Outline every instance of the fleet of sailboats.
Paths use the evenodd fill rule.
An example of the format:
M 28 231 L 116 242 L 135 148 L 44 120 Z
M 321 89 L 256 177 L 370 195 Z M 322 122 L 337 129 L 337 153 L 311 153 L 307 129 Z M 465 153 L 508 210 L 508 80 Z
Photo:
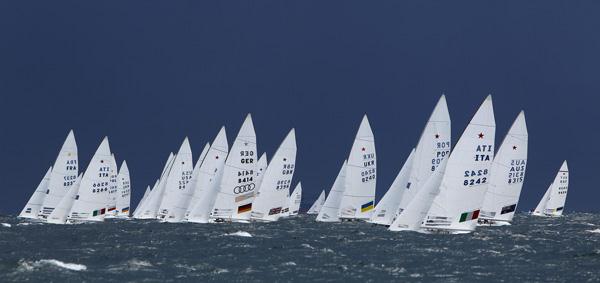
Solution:
M 124 160 L 119 168 L 106 136 L 101 142 L 84 172 L 79 173 L 77 145 L 73 131 L 69 132 L 52 167 L 48 169 L 19 215 L 20 218 L 55 224 L 67 224 L 103 221 L 107 219 L 152 219 L 164 222 L 212 223 L 231 222 L 273 222 L 299 213 L 302 201 L 302 186 L 299 182 L 293 187 L 297 150 L 295 129 L 291 129 L 269 161 L 265 152 L 258 159 L 256 135 L 251 115 L 248 113 L 230 149 L 223 126 L 211 143 L 206 143 L 198 159 L 194 165 L 191 142 L 185 138 L 176 154 L 170 153 L 159 177 L 152 187 L 148 186 L 134 212 L 130 211 L 132 190 L 128 165 Z M 528 134 L 524 111 L 519 113 L 497 151 L 495 147 L 496 123 L 491 95 L 485 99 L 454 146 L 451 145 L 451 123 L 446 98 L 443 94 L 435 106 L 415 147 L 411 150 L 391 185 L 376 206 L 377 161 L 374 135 L 368 117 L 364 114 L 347 158 L 342 164 L 329 192 L 323 190 L 306 213 L 315 215 L 318 222 L 362 221 L 385 226 L 391 231 L 410 231 L 422 233 L 459 234 L 473 232 L 478 226 L 495 225 L 510 225 L 515 214 L 525 177 L 528 149 Z M 532 214 L 536 216 L 558 217 L 563 214 L 568 188 L 568 168 L 565 160 L 558 173 Z

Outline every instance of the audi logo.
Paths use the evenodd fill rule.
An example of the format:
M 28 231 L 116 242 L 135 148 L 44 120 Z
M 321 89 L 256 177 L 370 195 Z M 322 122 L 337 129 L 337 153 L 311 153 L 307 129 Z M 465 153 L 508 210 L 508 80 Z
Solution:
M 239 194 L 249 192 L 254 190 L 255 186 L 254 182 L 246 185 L 236 186 L 233 190 L 234 194 Z

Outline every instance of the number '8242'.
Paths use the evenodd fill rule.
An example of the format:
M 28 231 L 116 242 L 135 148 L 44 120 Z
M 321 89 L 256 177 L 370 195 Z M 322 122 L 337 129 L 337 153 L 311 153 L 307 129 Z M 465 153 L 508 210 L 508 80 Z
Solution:
M 485 184 L 487 181 L 487 177 L 484 177 L 488 175 L 488 169 L 484 169 L 480 170 L 476 170 L 478 171 L 470 170 L 465 171 L 464 177 L 469 179 L 467 179 L 463 180 L 463 185 L 466 186 L 472 186 L 480 184 Z

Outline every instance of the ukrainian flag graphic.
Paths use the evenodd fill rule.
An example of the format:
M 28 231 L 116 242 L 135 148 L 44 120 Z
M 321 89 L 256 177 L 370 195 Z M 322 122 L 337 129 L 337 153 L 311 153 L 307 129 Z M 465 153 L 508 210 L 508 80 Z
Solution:
M 361 205 L 361 212 L 367 212 L 373 209 L 374 207 L 374 203 L 375 202 L 371 201 L 365 204 Z

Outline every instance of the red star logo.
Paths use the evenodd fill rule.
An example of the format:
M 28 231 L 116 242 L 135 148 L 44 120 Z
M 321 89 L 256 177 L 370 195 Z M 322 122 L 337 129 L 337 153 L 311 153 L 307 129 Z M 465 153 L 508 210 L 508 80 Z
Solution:
M 483 133 L 479 133 L 478 137 L 481 139 L 483 139 L 484 135 Z
M 103 163 L 105 161 L 102 160 L 99 162 Z
M 513 146 L 513 150 L 516 150 L 517 148 L 517 146 Z
M 437 139 L 441 136 L 438 134 L 436 134 L 435 137 Z
M 363 151 L 367 150 L 363 147 L 362 150 Z
M 217 159 L 219 159 L 219 156 L 214 157 Z

